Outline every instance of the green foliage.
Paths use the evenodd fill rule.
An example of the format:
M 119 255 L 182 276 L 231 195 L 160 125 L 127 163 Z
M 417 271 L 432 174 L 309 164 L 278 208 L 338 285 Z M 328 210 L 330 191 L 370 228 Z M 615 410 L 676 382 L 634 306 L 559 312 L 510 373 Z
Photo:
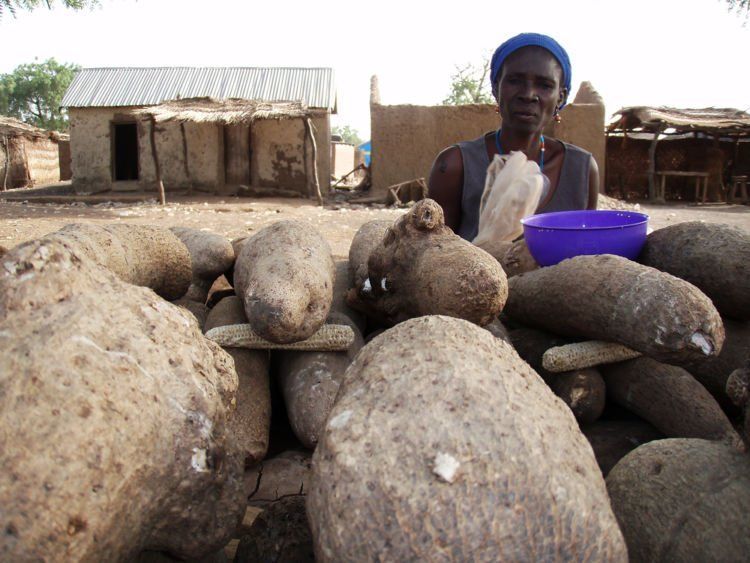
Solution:
M 480 68 L 471 64 L 467 64 L 462 67 L 456 66 L 456 73 L 452 75 L 449 95 L 442 101 L 443 105 L 482 104 L 488 104 L 494 101 L 488 81 L 488 75 L 490 67 L 490 61 L 485 59 Z
M 356 146 L 362 143 L 363 141 L 360 137 L 358 131 L 347 125 L 342 127 L 336 126 L 332 127 L 332 134 L 341 136 L 344 142 L 347 143 L 352 144 Z
M 0 0 L 0 20 L 6 12 L 10 12 L 14 17 L 19 10 L 28 11 L 33 10 L 40 6 L 45 6 L 50 10 L 56 0 Z M 99 4 L 99 0 L 62 0 L 62 6 L 77 10 L 83 9 L 88 7 L 92 7 Z
M 64 94 L 79 67 L 75 65 L 59 63 L 53 58 L 41 63 L 24 64 L 17 67 L 12 73 L 0 75 L 0 114 L 10 116 L 39 127 L 52 130 L 63 130 L 67 128 L 67 116 L 61 111 L 60 106 Z

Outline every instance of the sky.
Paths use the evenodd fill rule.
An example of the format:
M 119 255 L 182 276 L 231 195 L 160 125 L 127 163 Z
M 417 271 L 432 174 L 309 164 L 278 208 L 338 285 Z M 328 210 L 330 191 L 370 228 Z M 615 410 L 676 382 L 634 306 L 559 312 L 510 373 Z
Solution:
M 580 81 L 590 80 L 605 100 L 608 119 L 619 107 L 635 105 L 666 105 L 678 107 L 731 107 L 750 110 L 750 74 L 746 57 L 750 51 L 750 20 L 728 11 L 724 0 L 555 0 L 462 0 L 454 2 L 411 0 L 376 0 L 369 2 L 283 0 L 259 3 L 248 0 L 101 0 L 99 7 L 81 12 L 42 8 L 13 17 L 6 12 L 0 21 L 0 73 L 8 73 L 20 64 L 52 58 L 84 67 L 129 66 L 280 66 L 331 67 L 335 70 L 338 96 L 338 114 L 332 117 L 332 125 L 352 125 L 365 140 L 370 132 L 369 100 L 370 76 L 378 75 L 382 104 L 438 104 L 447 96 L 456 65 L 479 64 L 504 40 L 520 32 L 534 31 L 554 36 L 569 52 L 573 70 L 573 97 Z

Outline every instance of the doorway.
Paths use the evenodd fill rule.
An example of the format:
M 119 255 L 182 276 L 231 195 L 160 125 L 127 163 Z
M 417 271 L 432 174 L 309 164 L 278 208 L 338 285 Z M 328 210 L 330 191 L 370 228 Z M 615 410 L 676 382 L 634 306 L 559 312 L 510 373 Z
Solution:
M 113 165 L 113 181 L 130 181 L 139 179 L 138 154 L 138 138 L 137 123 L 132 123 L 117 123 L 113 124 L 113 133 L 114 143 L 113 150 L 114 154 Z
M 226 185 L 250 185 L 250 164 L 251 158 L 250 125 L 224 125 L 224 132 L 225 181 Z

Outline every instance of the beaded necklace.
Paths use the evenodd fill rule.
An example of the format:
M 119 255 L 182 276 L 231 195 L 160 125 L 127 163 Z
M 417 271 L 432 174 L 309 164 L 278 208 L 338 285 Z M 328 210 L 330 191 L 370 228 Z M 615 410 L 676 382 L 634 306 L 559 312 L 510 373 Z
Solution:
M 540 147 L 540 152 L 539 163 L 540 171 L 544 171 L 545 142 L 544 136 L 545 135 L 541 135 L 540 140 L 541 144 Z M 501 129 L 498 129 L 495 134 L 495 142 L 498 154 L 504 154 L 500 143 L 500 139 Z

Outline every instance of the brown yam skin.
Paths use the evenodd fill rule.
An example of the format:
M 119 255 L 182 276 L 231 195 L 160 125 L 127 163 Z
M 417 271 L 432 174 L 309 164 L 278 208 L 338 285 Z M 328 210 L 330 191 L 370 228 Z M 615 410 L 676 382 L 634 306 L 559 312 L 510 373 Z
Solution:
M 656 230 L 649 235 L 639 260 L 643 264 L 659 269 L 694 284 L 708 296 L 722 315 L 745 321 L 750 320 L 750 234 L 736 226 L 698 222 L 684 222 Z
M 76 252 L 80 256 L 85 256 L 100 265 L 109 269 L 125 282 L 153 289 L 158 295 L 168 300 L 174 300 L 183 296 L 189 288 L 191 277 L 191 259 L 187 248 L 169 229 L 153 226 L 120 224 L 102 225 L 80 224 L 70 224 L 56 232 L 46 236 L 45 239 L 62 241 L 70 250 Z
M 246 469 L 266 457 L 270 436 L 271 412 L 271 401 L 269 371 L 270 358 L 269 351 L 227 347 L 225 351 L 233 358 L 239 382 L 237 392 L 235 409 L 230 419 L 230 427 L 244 453 L 244 462 Z M 243 305 L 238 297 L 232 296 L 223 299 L 210 311 L 204 327 L 204 332 L 222 326 L 246 323 Z
M 633 563 L 659 561 L 746 561 L 750 550 L 750 536 L 747 525 L 750 508 L 750 456 L 739 453 L 723 444 L 699 439 L 667 439 L 648 443 L 628 454 L 610 472 L 606 480 L 614 512 L 627 542 L 630 559 Z
M 295 563 L 314 562 L 313 546 L 305 509 L 305 498 L 302 494 L 290 497 L 283 498 L 273 503 L 256 518 L 247 533 L 242 536 L 234 559 L 234 563 L 256 563 L 260 562 Z
M 361 286 L 350 292 L 349 305 L 377 318 L 387 324 L 394 324 L 413 317 L 428 315 L 446 315 L 464 319 L 484 327 L 500 314 L 507 298 L 507 279 L 498 262 L 487 253 L 456 235 L 445 225 L 442 208 L 433 200 L 426 199 L 417 203 L 391 226 L 378 246 L 369 254 L 368 271 L 372 291 L 363 293 Z
M 699 438 L 725 441 L 739 448 L 741 441 L 731 423 L 710 393 L 685 370 L 679 367 L 667 365 L 646 357 L 634 359 L 602 367 L 608 395 L 612 400 L 650 423 L 667 437 Z
M 718 355 L 724 342 L 724 331 L 721 319 L 710 299 L 694 286 L 678 278 L 618 256 L 617 255 L 575 256 L 556 265 L 515 276 L 509 280 L 509 297 L 505 311 L 512 319 L 523 324 L 566 336 L 618 342 L 660 361 L 680 365 Z
M 363 224 L 356 233 L 353 239 L 350 247 L 348 261 L 350 277 L 350 287 L 360 288 L 368 276 L 368 262 L 371 252 L 379 245 L 388 229 L 393 225 L 392 221 L 386 220 L 374 220 Z
M 687 366 L 688 371 L 702 384 L 706 387 L 723 407 L 727 409 L 729 401 L 726 394 L 726 385 L 728 377 L 733 371 L 746 365 L 750 360 L 750 322 L 733 320 L 729 318 L 722 318 L 725 331 L 725 340 L 720 354 L 716 357 L 703 360 Z
M 580 423 L 592 423 L 600 417 L 605 407 L 606 399 L 606 389 L 604 381 L 598 369 L 589 368 L 559 373 L 553 373 L 544 369 L 542 363 L 543 354 L 550 348 L 566 344 L 571 341 L 534 329 L 522 328 L 510 332 L 510 341 L 518 353 L 544 380 L 558 397 L 566 403 Z
M 554 560 L 577 559 L 627 561 L 627 556 L 593 453 L 570 412 L 510 346 L 481 328 L 463 320 L 441 316 L 427 316 L 406 321 L 375 338 L 363 348 L 347 371 L 323 436 L 315 452 L 307 505 L 317 561 L 453 561 Z M 439 453 L 460 464 L 452 478 L 435 460 Z
M 331 324 L 349 325 L 355 333 L 355 339 L 347 352 L 302 352 L 284 351 L 279 354 L 279 363 L 278 374 L 290 424 L 295 435 L 306 448 L 315 449 L 339 389 L 340 384 L 346 370 L 364 343 L 359 329 L 348 316 L 338 313 L 331 313 L 327 321 Z
M 630 420 L 599 420 L 593 423 L 582 425 L 581 430 L 591 445 L 602 473 L 605 478 L 613 467 L 628 453 L 641 445 L 656 440 L 664 438 L 662 434 L 650 424 L 640 419 Z
M 233 265 L 235 258 L 234 250 L 230 241 L 223 236 L 190 228 L 174 227 L 170 229 L 187 247 L 191 257 L 192 275 L 191 285 L 185 296 L 188 299 L 202 303 L 206 302 L 210 288 L 216 279 L 228 271 Z
M 242 244 L 235 266 L 234 276 L 236 293 L 243 301 L 248 322 L 256 333 L 267 340 L 277 343 L 290 343 L 307 339 L 320 328 L 325 321 L 331 306 L 334 280 L 334 264 L 329 245 L 318 231 L 309 224 L 299 221 L 288 220 L 275 223 L 263 229 Z
M 275 456 L 265 459 L 246 474 L 248 497 L 248 505 L 252 507 L 264 508 L 286 496 L 297 495 L 307 492 L 311 469 L 311 452 L 304 450 L 287 450 Z
M 152 290 L 124 283 L 112 272 L 64 245 L 61 236 L 20 245 L 5 255 L 0 277 L 0 446 L 0 510 L 3 533 L 0 548 L 1 561 L 128 561 L 143 549 L 165 550 L 184 558 L 198 558 L 227 544 L 244 510 L 242 457 L 227 424 L 238 383 L 229 355 L 203 337 L 191 314 L 159 298 Z

